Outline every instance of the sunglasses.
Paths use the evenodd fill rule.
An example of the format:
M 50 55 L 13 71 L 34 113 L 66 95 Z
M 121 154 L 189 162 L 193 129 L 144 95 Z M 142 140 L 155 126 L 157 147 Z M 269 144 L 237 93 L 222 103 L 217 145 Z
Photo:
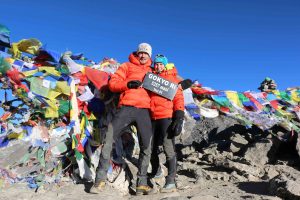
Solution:
M 165 57 L 165 56 L 161 54 L 157 54 L 156 57 Z

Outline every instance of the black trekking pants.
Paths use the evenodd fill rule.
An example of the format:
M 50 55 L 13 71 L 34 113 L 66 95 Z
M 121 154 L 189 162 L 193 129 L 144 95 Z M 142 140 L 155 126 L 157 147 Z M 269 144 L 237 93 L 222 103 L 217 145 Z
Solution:
M 152 148 L 151 149 L 152 137 L 152 128 L 149 110 L 144 108 L 138 108 L 130 106 L 122 106 L 116 115 L 112 122 L 113 128 L 113 135 L 114 141 L 121 137 L 121 135 L 128 126 L 129 125 L 135 122 L 137 126 L 137 133 L 139 142 L 140 150 L 139 158 L 138 163 L 137 185 L 147 185 L 147 170 L 150 163 L 151 152 Z
M 152 174 L 157 175 L 161 173 L 162 173 L 160 166 L 159 157 L 158 158 L 159 152 L 159 146 L 162 145 L 166 156 L 166 162 L 168 171 L 168 175 L 166 178 L 166 184 L 170 184 L 175 183 L 175 179 L 177 166 L 177 161 L 175 149 L 175 138 L 172 133 L 172 132 L 169 127 L 170 127 L 172 120 L 173 119 L 167 118 L 163 118 L 165 119 L 161 119 L 152 121 L 152 127 L 154 136 L 153 141 L 153 146 L 151 158 L 152 172 Z

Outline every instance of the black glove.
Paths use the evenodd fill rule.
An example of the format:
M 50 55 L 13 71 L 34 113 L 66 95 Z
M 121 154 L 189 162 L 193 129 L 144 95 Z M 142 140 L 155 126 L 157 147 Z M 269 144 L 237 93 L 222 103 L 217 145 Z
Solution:
M 127 83 L 127 87 L 130 89 L 136 89 L 142 85 L 142 82 L 138 80 L 132 80 L 134 81 L 130 81 Z
M 171 126 L 171 131 L 172 131 L 174 136 L 178 136 L 182 132 L 184 117 L 184 111 L 178 110 L 176 110 L 174 114 L 174 116 Z
M 193 83 L 192 84 L 192 80 L 188 79 L 186 79 L 178 83 L 181 85 L 181 86 L 183 90 L 187 89 L 191 87 Z

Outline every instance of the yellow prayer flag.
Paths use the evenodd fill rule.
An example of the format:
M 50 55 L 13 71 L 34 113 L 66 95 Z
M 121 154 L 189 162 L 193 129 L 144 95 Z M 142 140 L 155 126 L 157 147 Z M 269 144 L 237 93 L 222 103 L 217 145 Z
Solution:
M 21 52 L 24 52 L 35 55 L 38 53 L 39 49 L 42 45 L 42 44 L 39 40 L 32 38 L 30 39 L 26 39 L 20 40 L 20 41 L 16 43 L 12 43 L 11 47 L 10 51 L 11 49 L 14 58 L 20 58 L 21 56 Z
M 47 109 L 46 107 L 45 114 L 45 118 L 55 118 L 59 117 L 58 113 L 58 109 L 50 107 L 48 107 Z
M 23 132 L 21 133 L 11 133 L 6 137 L 9 139 L 22 139 L 24 135 Z
M 20 51 L 29 53 L 35 55 L 38 51 L 40 47 L 41 45 L 42 47 L 42 43 L 38 40 L 34 38 L 30 38 L 32 39 L 24 39 L 20 41 L 17 43 L 18 47 L 18 48 Z
M 57 99 L 55 98 L 61 94 L 62 93 L 52 90 L 50 90 L 48 94 L 48 98 L 51 99 Z
M 292 100 L 296 102 L 300 102 L 300 96 L 299 96 L 297 91 L 292 91 L 291 94 Z
M 22 75 L 23 73 L 25 77 L 31 76 L 39 71 L 37 70 L 39 69 L 34 69 L 36 70 L 31 70 L 22 72 Z
M 277 98 L 281 99 L 280 92 L 277 90 L 272 90 L 272 93 L 276 95 Z
M 61 76 L 61 73 L 55 69 L 55 67 L 46 66 L 43 66 L 38 68 L 39 70 L 40 71 L 45 71 L 50 74 L 56 76 Z
M 81 133 L 80 136 L 81 141 L 82 140 L 86 137 L 85 130 L 85 126 L 86 120 L 85 122 L 85 117 L 82 117 L 81 123 L 80 126 Z
M 239 97 L 237 93 L 238 92 L 230 91 L 225 91 L 227 98 L 236 105 L 240 107 L 243 107 L 242 103 L 240 102 Z
M 18 43 L 12 43 L 11 48 L 10 50 L 14 58 L 20 58 L 22 53 L 23 52 L 19 51 L 18 47 Z
M 89 116 L 88 120 L 96 120 L 97 119 L 93 113 L 92 112 L 90 116 Z
M 69 87 L 66 81 L 58 81 L 57 80 L 56 85 L 55 91 L 62 93 L 66 95 L 70 96 L 70 91 L 71 93 L 70 87 L 70 85 Z
M 72 136 L 72 149 L 75 149 L 76 147 L 76 142 Z
M 57 100 L 53 99 L 48 99 L 50 100 L 45 100 L 49 105 L 50 106 L 46 108 L 45 115 L 46 118 L 55 118 L 59 117 L 58 110 L 59 108 L 57 104 Z

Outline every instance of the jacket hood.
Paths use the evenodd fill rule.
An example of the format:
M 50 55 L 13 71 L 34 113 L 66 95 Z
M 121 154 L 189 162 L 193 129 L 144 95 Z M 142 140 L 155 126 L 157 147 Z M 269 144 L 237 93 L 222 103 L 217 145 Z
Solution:
M 151 58 L 146 62 L 148 63 L 142 64 L 141 64 L 136 53 L 137 52 L 134 52 L 130 54 L 128 59 L 130 60 L 128 61 L 136 65 L 147 66 L 151 66 L 152 62 Z

